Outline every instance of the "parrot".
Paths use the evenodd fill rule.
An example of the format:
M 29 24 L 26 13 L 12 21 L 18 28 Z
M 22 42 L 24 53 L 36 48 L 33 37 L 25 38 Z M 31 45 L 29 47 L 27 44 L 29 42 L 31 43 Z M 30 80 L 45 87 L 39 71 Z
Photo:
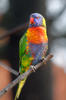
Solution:
M 46 49 L 48 49 L 48 38 L 46 30 L 46 23 L 45 19 L 41 14 L 37 13 L 32 13 L 30 16 L 29 21 L 29 25 L 27 30 L 23 36 L 21 38 L 19 42 L 19 73 L 22 74 L 27 71 L 28 71 L 31 65 L 33 65 L 33 66 L 37 64 L 44 58 L 46 57 L 43 55 Z M 21 80 L 18 86 L 17 92 L 16 93 L 15 100 L 19 98 L 21 91 L 26 81 L 27 77 L 23 80 Z M 35 69 L 34 67 L 31 68 Z

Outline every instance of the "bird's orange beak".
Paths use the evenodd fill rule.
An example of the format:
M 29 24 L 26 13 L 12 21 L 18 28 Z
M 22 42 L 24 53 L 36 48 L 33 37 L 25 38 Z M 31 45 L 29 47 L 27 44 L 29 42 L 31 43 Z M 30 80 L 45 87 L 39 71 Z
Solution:
M 34 22 L 34 18 L 32 16 L 30 19 L 30 24 L 33 24 Z

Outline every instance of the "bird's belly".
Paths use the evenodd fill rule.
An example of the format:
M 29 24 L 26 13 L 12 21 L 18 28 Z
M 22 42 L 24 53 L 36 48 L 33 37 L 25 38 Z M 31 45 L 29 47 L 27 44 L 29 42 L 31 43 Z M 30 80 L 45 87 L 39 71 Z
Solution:
M 32 62 L 33 65 L 38 63 L 42 58 L 42 57 L 44 50 L 44 49 L 47 44 L 46 43 L 36 44 L 29 43 L 30 50 L 33 57 L 34 58 Z

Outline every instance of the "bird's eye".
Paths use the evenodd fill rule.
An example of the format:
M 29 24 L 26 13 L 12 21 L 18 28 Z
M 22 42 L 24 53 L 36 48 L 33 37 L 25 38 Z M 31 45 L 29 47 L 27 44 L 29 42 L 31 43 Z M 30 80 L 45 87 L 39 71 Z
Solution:
M 35 17 L 38 19 L 39 19 L 39 17 Z

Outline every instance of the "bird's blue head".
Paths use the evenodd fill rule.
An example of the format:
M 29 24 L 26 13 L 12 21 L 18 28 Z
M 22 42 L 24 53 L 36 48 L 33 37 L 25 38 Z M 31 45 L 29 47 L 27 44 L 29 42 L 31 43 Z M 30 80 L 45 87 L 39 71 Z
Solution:
M 45 19 L 41 14 L 37 13 L 32 13 L 30 16 L 29 27 L 36 27 L 41 26 L 46 27 Z

